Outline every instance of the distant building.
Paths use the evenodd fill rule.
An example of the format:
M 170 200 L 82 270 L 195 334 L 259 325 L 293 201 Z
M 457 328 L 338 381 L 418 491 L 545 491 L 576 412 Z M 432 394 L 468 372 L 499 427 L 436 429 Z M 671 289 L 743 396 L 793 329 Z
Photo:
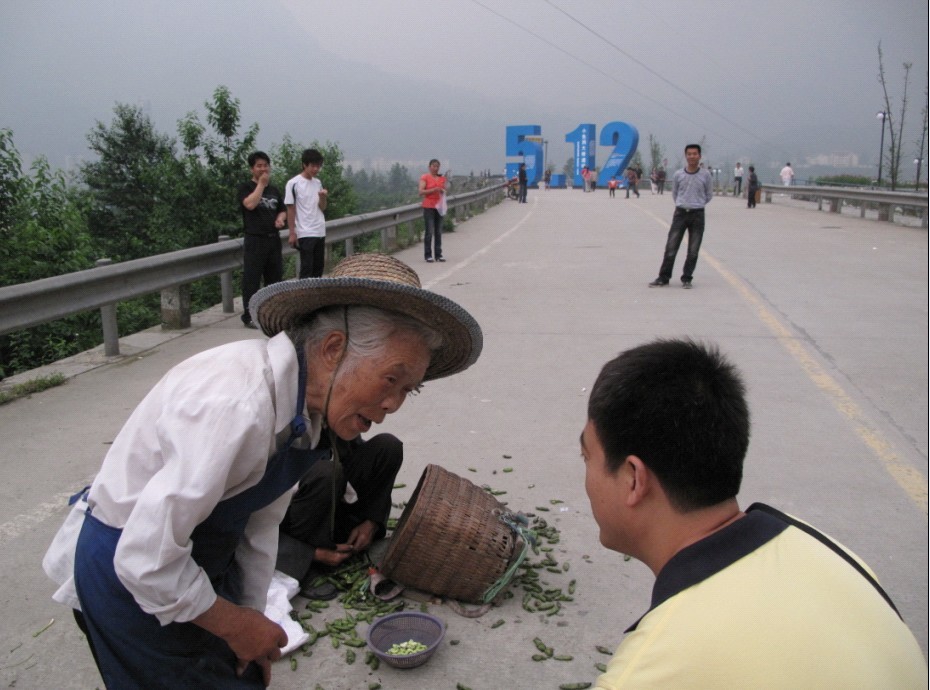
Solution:
M 816 166 L 846 168 L 859 166 L 859 159 L 857 154 L 853 153 L 829 153 L 806 157 L 807 166 Z

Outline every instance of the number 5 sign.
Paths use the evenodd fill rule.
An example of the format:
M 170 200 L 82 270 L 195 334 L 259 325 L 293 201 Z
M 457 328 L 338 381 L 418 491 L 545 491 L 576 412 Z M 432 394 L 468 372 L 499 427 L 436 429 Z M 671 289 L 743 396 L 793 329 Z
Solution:
M 602 128 L 599 141 L 601 147 L 609 147 L 610 153 L 598 176 L 598 186 L 606 186 L 612 176 L 621 177 L 637 151 L 639 135 L 636 128 L 626 122 L 610 122 Z M 540 144 L 531 139 L 538 139 L 542 128 L 537 125 L 506 126 L 506 157 L 523 156 L 527 167 L 528 185 L 535 185 L 541 177 L 542 150 Z M 582 168 L 595 169 L 596 165 L 596 127 L 592 124 L 580 124 L 577 128 L 565 135 L 565 141 L 574 144 L 574 163 L 573 180 L 575 186 L 583 186 Z M 506 173 L 509 179 L 518 173 L 519 163 L 506 163 Z

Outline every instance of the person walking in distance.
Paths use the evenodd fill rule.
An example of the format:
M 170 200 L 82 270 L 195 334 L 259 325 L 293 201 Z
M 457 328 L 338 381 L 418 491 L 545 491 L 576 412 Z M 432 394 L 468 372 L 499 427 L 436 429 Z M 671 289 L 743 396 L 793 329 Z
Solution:
M 756 208 L 756 199 L 758 191 L 760 187 L 758 178 L 755 172 L 754 166 L 749 166 L 749 174 L 747 190 L 747 208 Z
M 325 260 L 325 237 L 326 233 L 324 212 L 327 206 L 328 194 L 318 177 L 323 164 L 322 154 L 317 149 L 306 149 L 302 155 L 302 172 L 287 182 L 285 193 L 290 246 L 299 250 L 300 268 L 299 279 L 323 276 Z
M 519 187 L 518 194 L 518 203 L 527 203 L 527 195 L 528 181 L 526 167 L 526 163 L 521 163 L 518 170 L 518 183 Z
M 737 162 L 733 173 L 734 177 L 734 196 L 740 196 L 742 191 L 742 184 L 744 172 L 741 163 Z
M 419 183 L 418 193 L 423 198 L 422 205 L 424 217 L 424 257 L 427 262 L 433 262 L 434 258 L 439 262 L 445 262 L 442 253 L 442 217 L 438 209 L 442 197 L 445 193 L 446 177 L 439 174 L 440 162 L 436 159 L 432 159 L 429 163 L 429 172 L 421 176 Z
M 671 278 L 676 257 L 686 229 L 688 233 L 688 248 L 681 278 L 683 288 L 690 290 L 705 227 L 705 217 L 704 208 L 713 199 L 713 186 L 710 172 L 701 166 L 701 147 L 697 144 L 690 144 L 685 147 L 686 168 L 676 171 L 673 177 L 672 192 L 675 209 L 658 277 L 648 287 L 660 287 L 668 285 Z
M 784 186 L 791 186 L 794 178 L 795 174 L 791 165 L 789 161 L 782 169 L 780 172 L 780 176 L 782 180 Z

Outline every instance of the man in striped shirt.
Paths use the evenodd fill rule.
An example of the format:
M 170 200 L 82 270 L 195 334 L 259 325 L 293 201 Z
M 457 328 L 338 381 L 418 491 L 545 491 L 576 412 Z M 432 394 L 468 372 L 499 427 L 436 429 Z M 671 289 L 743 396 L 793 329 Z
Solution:
M 675 203 L 675 210 L 668 236 L 665 251 L 658 278 L 649 284 L 649 287 L 659 287 L 668 285 L 671 278 L 675 260 L 685 232 L 688 231 L 688 249 L 681 279 L 683 288 L 688 289 L 692 287 L 693 272 L 696 265 L 705 226 L 704 206 L 712 200 L 712 179 L 709 171 L 700 166 L 701 148 L 699 144 L 690 144 L 685 147 L 686 168 L 677 171 L 673 178 L 672 196 Z

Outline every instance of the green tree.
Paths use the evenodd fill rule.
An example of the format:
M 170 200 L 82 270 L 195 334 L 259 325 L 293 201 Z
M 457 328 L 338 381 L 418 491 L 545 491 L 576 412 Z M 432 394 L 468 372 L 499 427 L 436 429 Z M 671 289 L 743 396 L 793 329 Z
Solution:
M 661 146 L 653 134 L 649 134 L 648 138 L 650 163 L 650 170 L 654 170 L 661 167 L 665 152 L 664 147 Z
M 563 167 L 562 171 L 568 181 L 571 182 L 573 179 L 575 163 L 574 157 L 569 157 Z
M 152 122 L 138 107 L 117 103 L 112 123 L 108 126 L 98 121 L 87 137 L 90 149 L 97 154 L 97 160 L 82 166 L 80 176 L 87 189 L 88 223 L 91 234 L 102 254 L 116 261 L 121 261 L 176 250 L 187 246 L 184 230 L 173 224 L 165 225 L 162 221 L 166 213 L 162 206 L 179 203 L 176 198 L 178 181 L 183 177 L 183 170 L 174 155 L 174 141 L 168 136 L 156 132 Z
M 184 178 L 189 189 L 196 194 L 196 206 L 189 210 L 201 232 L 201 243 L 215 241 L 216 237 L 240 225 L 240 213 L 235 202 L 235 191 L 239 184 L 249 178 L 247 158 L 255 149 L 259 126 L 256 122 L 240 134 L 240 100 L 233 97 L 228 87 L 220 85 L 215 89 L 212 100 L 204 102 L 208 127 L 202 124 L 197 113 L 192 111 L 178 122 L 178 132 L 183 151 Z
M 14 144 L 11 131 L 3 128 L 0 132 L 0 261 L 0 285 L 19 284 L 93 267 L 94 258 L 85 218 L 79 203 L 61 171 L 52 171 L 47 161 L 42 157 L 34 163 L 29 174 L 23 172 L 20 155 Z M 96 344 L 93 333 L 99 333 L 99 326 L 94 330 L 95 314 L 83 314 L 39 327 L 0 336 L 0 377 L 30 369 L 89 348 Z

